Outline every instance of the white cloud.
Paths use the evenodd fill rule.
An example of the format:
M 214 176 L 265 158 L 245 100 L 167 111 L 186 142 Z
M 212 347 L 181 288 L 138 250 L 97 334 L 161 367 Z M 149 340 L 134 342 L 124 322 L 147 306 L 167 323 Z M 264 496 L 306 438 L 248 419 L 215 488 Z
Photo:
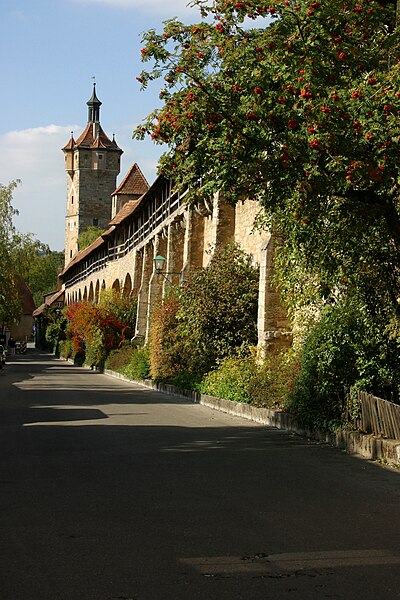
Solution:
M 48 126 L 8 132 L 0 136 L 0 182 L 5 185 L 16 179 L 20 179 L 23 183 L 14 190 L 13 205 L 20 213 L 14 220 L 17 230 L 23 233 L 34 233 L 39 240 L 47 244 L 54 250 L 64 250 L 65 232 L 66 179 L 62 149 L 68 141 L 73 130 L 77 138 L 83 129 L 82 125 L 66 126 L 48 125 Z M 162 150 L 149 140 L 138 142 L 132 140 L 132 124 L 115 128 L 117 142 L 124 151 L 119 179 L 120 182 L 132 163 L 137 162 L 150 184 L 155 180 L 157 160 Z
M 0 182 L 6 184 L 13 179 L 19 179 L 23 182 L 14 192 L 13 206 L 19 210 L 19 216 L 15 218 L 15 225 L 19 231 L 34 233 L 42 242 L 47 243 L 55 250 L 62 250 L 64 245 L 66 182 L 64 167 L 64 158 L 61 149 L 68 141 L 72 129 L 80 131 L 82 126 L 66 127 L 54 125 L 49 126 L 8 132 L 0 136 L 0 154 L 3 158 L 0 162 Z

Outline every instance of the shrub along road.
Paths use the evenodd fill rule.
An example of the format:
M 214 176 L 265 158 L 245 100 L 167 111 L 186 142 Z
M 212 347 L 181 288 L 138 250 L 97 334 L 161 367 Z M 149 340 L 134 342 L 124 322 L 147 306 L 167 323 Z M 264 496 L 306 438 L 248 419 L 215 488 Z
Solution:
M 77 367 L 43 354 L 35 353 L 16 357 L 0 374 L 0 597 L 4 600 L 179 600 L 354 599 L 400 599 L 400 474 L 345 455 L 335 449 L 280 432 Z

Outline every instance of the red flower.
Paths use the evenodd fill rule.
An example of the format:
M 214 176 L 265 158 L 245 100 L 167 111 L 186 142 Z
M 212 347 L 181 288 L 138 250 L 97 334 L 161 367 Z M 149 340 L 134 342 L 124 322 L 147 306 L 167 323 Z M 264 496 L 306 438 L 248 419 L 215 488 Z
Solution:
M 259 94 L 263 94 L 263 89 L 259 87 L 255 87 L 253 91 L 254 91 L 254 94 L 261 95 Z
M 368 83 L 371 85 L 375 85 L 377 81 L 376 78 L 372 77 L 371 76 L 368 80 Z
M 330 107 L 324 106 L 322 106 L 321 109 L 321 111 L 325 113 L 329 113 L 331 111 Z
M 361 95 L 359 91 L 354 91 L 353 93 L 352 91 L 351 97 L 353 98 L 357 98 L 361 97 Z
M 297 121 L 290 119 L 287 124 L 289 129 L 297 130 L 299 126 Z
M 251 111 L 249 111 L 246 115 L 247 119 L 250 120 L 258 120 L 258 118 L 259 118 L 257 114 Z
M 319 140 L 315 139 L 310 140 L 309 143 L 310 148 L 314 150 L 320 149 L 320 144 Z

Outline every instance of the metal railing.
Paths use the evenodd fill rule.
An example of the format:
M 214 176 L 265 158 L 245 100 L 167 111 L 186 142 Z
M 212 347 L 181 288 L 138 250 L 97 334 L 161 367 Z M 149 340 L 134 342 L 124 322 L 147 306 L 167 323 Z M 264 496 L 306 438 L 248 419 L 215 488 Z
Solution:
M 164 221 L 176 212 L 183 205 L 184 199 L 188 191 L 187 189 L 183 192 L 177 191 L 171 192 L 170 182 L 166 183 L 168 184 L 161 189 L 161 203 L 159 197 L 148 198 L 150 203 L 155 202 L 156 206 L 154 210 L 151 210 L 147 219 L 138 227 L 133 232 L 123 243 L 114 243 L 118 235 L 118 227 L 115 231 L 115 238 L 110 237 L 108 250 L 105 256 L 99 257 L 99 251 L 95 251 L 85 259 L 79 267 L 79 272 L 64 281 L 65 287 L 68 288 L 86 279 L 93 273 L 106 268 L 108 262 L 116 260 L 121 258 L 147 239 L 151 237 L 155 230 L 161 227 Z M 144 205 L 141 212 L 135 215 L 136 218 L 145 211 L 146 205 Z M 101 251 L 104 252 L 104 245 Z M 103 244 L 107 244 L 106 240 Z

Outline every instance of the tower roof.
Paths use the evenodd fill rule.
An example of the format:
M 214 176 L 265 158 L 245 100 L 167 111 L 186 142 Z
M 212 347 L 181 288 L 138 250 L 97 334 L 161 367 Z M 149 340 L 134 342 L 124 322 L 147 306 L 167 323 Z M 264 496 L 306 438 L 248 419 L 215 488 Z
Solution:
M 93 83 L 93 90 L 91 98 L 88 100 L 87 105 L 89 106 L 98 105 L 96 106 L 101 106 L 102 102 L 97 98 L 96 91 L 96 83 Z
M 71 136 L 69 141 L 68 142 L 63 148 L 63 150 L 73 150 L 74 147 L 76 142 L 75 141 L 73 136 L 73 132 L 71 132 Z
M 143 195 L 150 187 L 147 181 L 139 167 L 135 162 L 131 167 L 126 175 L 120 184 L 117 188 L 112 195 Z
M 93 92 L 91 97 L 87 103 L 88 109 L 88 122 L 91 123 L 100 121 L 100 111 L 101 101 L 97 98 L 96 91 L 96 83 L 93 83 Z
M 123 152 L 116 143 L 114 135 L 112 140 L 110 140 L 102 128 L 99 121 L 100 114 L 99 113 L 101 103 L 96 94 L 95 82 L 93 85 L 93 92 L 91 97 L 87 104 L 89 108 L 88 113 L 88 122 L 84 130 L 75 142 L 72 131 L 71 133 L 71 137 L 67 144 L 61 149 L 65 152 L 72 151 L 78 148 L 115 150 L 121 153 Z
M 88 123 L 85 129 L 79 137 L 74 144 L 73 148 L 105 149 L 122 151 L 118 146 L 115 139 L 111 140 L 107 136 L 101 126 L 99 124 L 98 132 L 98 136 L 94 136 L 93 123 Z M 69 149 L 66 146 L 65 149 Z

